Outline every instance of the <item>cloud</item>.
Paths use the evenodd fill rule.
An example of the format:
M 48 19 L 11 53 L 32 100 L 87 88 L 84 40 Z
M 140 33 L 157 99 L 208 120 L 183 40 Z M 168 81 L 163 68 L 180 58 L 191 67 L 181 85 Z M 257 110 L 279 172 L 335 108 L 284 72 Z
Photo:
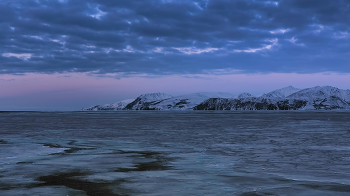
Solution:
M 193 47 L 190 47 L 178 48 L 175 47 L 173 48 L 181 52 L 182 53 L 189 55 L 196 54 L 206 53 L 216 51 L 220 49 L 218 48 L 207 48 L 201 49 Z
M 42 40 L 44 39 L 40 36 L 36 36 L 24 35 L 24 37 L 35 39 Z
M 292 30 L 290 29 L 275 29 L 277 30 L 268 31 L 272 34 L 283 34 L 288 32 Z
M 345 39 L 350 38 L 350 33 L 345 31 L 346 32 L 342 31 L 341 32 L 337 32 L 333 34 L 333 37 L 337 39 Z
M 32 54 L 26 53 L 22 54 L 8 53 L 3 53 L 2 56 L 5 57 L 15 57 L 19 59 L 21 59 L 27 61 L 32 57 Z
M 251 48 L 243 50 L 239 50 L 237 49 L 233 51 L 235 52 L 240 52 L 253 53 L 265 50 L 269 50 L 274 46 L 278 45 L 278 40 L 276 37 L 275 39 L 267 40 L 265 40 L 269 42 L 272 44 L 266 45 L 262 46 L 264 47 L 256 48 Z
M 176 1 L 172 0 L 135 1 L 121 0 L 116 1 L 106 0 L 58 0 L 54 1 L 38 0 L 27 0 L 25 1 L 0 1 L 0 47 L 1 73 L 18 73 L 35 72 L 44 73 L 81 72 L 118 73 L 161 74 L 201 73 L 205 70 L 226 69 L 241 70 L 247 73 L 278 71 L 283 72 L 308 72 L 327 71 L 350 72 L 348 55 L 350 45 L 343 41 L 349 39 L 350 25 L 350 8 L 347 0 L 322 1 L 310 0 L 247 0 L 237 1 L 217 0 L 213 1 L 203 0 Z
M 107 13 L 108 12 L 104 12 L 99 9 L 99 7 L 94 7 L 92 12 L 95 14 L 87 14 L 93 18 L 100 20 L 101 18 L 102 17 L 106 15 Z
M 290 38 L 292 39 L 287 39 L 288 41 L 296 45 L 301 46 L 306 46 L 302 43 L 295 43 L 299 40 L 294 37 Z

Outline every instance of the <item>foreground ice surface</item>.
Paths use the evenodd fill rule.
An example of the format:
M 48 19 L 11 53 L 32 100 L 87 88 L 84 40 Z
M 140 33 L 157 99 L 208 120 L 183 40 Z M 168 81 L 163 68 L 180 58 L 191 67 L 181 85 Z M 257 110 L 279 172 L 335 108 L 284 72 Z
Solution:
M 0 113 L 0 195 L 350 195 L 350 114 L 346 112 L 226 112 L 222 111 L 142 112 L 123 111 L 111 113 L 67 112 L 68 113 L 12 112 Z

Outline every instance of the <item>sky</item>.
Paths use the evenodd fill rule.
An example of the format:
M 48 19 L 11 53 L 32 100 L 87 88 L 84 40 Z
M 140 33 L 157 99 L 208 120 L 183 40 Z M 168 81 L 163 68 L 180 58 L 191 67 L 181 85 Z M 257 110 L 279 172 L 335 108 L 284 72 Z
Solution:
M 76 110 L 98 104 L 114 103 L 125 99 L 134 98 L 145 93 L 160 92 L 175 95 L 197 92 L 229 92 L 235 94 L 246 92 L 257 95 L 290 85 L 300 88 L 329 85 L 344 89 L 349 89 L 350 79 L 350 0 L 146 0 L 0 0 L 0 110 L 37 110 L 54 111 Z

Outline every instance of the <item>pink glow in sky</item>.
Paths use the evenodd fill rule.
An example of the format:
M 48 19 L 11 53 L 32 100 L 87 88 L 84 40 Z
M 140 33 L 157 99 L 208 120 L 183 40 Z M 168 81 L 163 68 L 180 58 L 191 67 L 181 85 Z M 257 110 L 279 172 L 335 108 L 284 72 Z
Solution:
M 285 87 L 291 85 L 298 88 L 308 88 L 308 87 L 329 85 L 343 89 L 348 89 L 348 84 L 350 84 L 350 74 L 328 73 L 306 74 L 284 73 L 254 74 L 204 75 L 206 74 L 161 76 L 157 77 L 139 76 L 117 79 L 118 75 L 104 75 L 102 78 L 92 74 L 76 73 L 56 74 L 36 74 L 35 73 L 22 75 L 0 75 L 0 110 L 81 110 L 81 108 L 99 104 L 114 103 L 121 100 L 135 98 L 141 94 L 156 92 L 161 92 L 173 95 L 178 95 L 197 92 L 229 92 L 235 94 L 246 92 L 256 95 L 260 95 L 276 89 Z

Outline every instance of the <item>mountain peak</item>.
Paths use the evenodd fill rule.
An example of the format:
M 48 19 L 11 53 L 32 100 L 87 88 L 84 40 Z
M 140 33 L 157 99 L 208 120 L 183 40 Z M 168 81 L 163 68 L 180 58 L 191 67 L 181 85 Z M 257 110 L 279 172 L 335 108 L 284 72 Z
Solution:
M 267 98 L 284 98 L 292 94 L 301 90 L 301 89 L 296 88 L 290 85 L 290 86 L 285 87 L 280 89 L 275 90 L 269 93 L 263 95 L 260 97 Z
M 239 94 L 238 97 L 239 99 L 244 98 L 251 97 L 253 96 L 249 93 L 244 92 L 244 93 Z
M 307 88 L 299 91 L 288 96 L 288 98 L 304 97 L 305 98 L 315 98 L 313 97 L 323 98 L 331 96 L 335 96 L 348 102 L 350 102 L 350 90 L 343 90 L 335 87 L 329 86 L 314 86 L 316 87 Z
M 159 93 L 153 93 L 143 94 L 138 97 L 138 98 L 142 99 L 143 102 L 147 102 L 161 100 L 169 98 L 172 98 L 173 96 L 163 93 L 157 92 Z

